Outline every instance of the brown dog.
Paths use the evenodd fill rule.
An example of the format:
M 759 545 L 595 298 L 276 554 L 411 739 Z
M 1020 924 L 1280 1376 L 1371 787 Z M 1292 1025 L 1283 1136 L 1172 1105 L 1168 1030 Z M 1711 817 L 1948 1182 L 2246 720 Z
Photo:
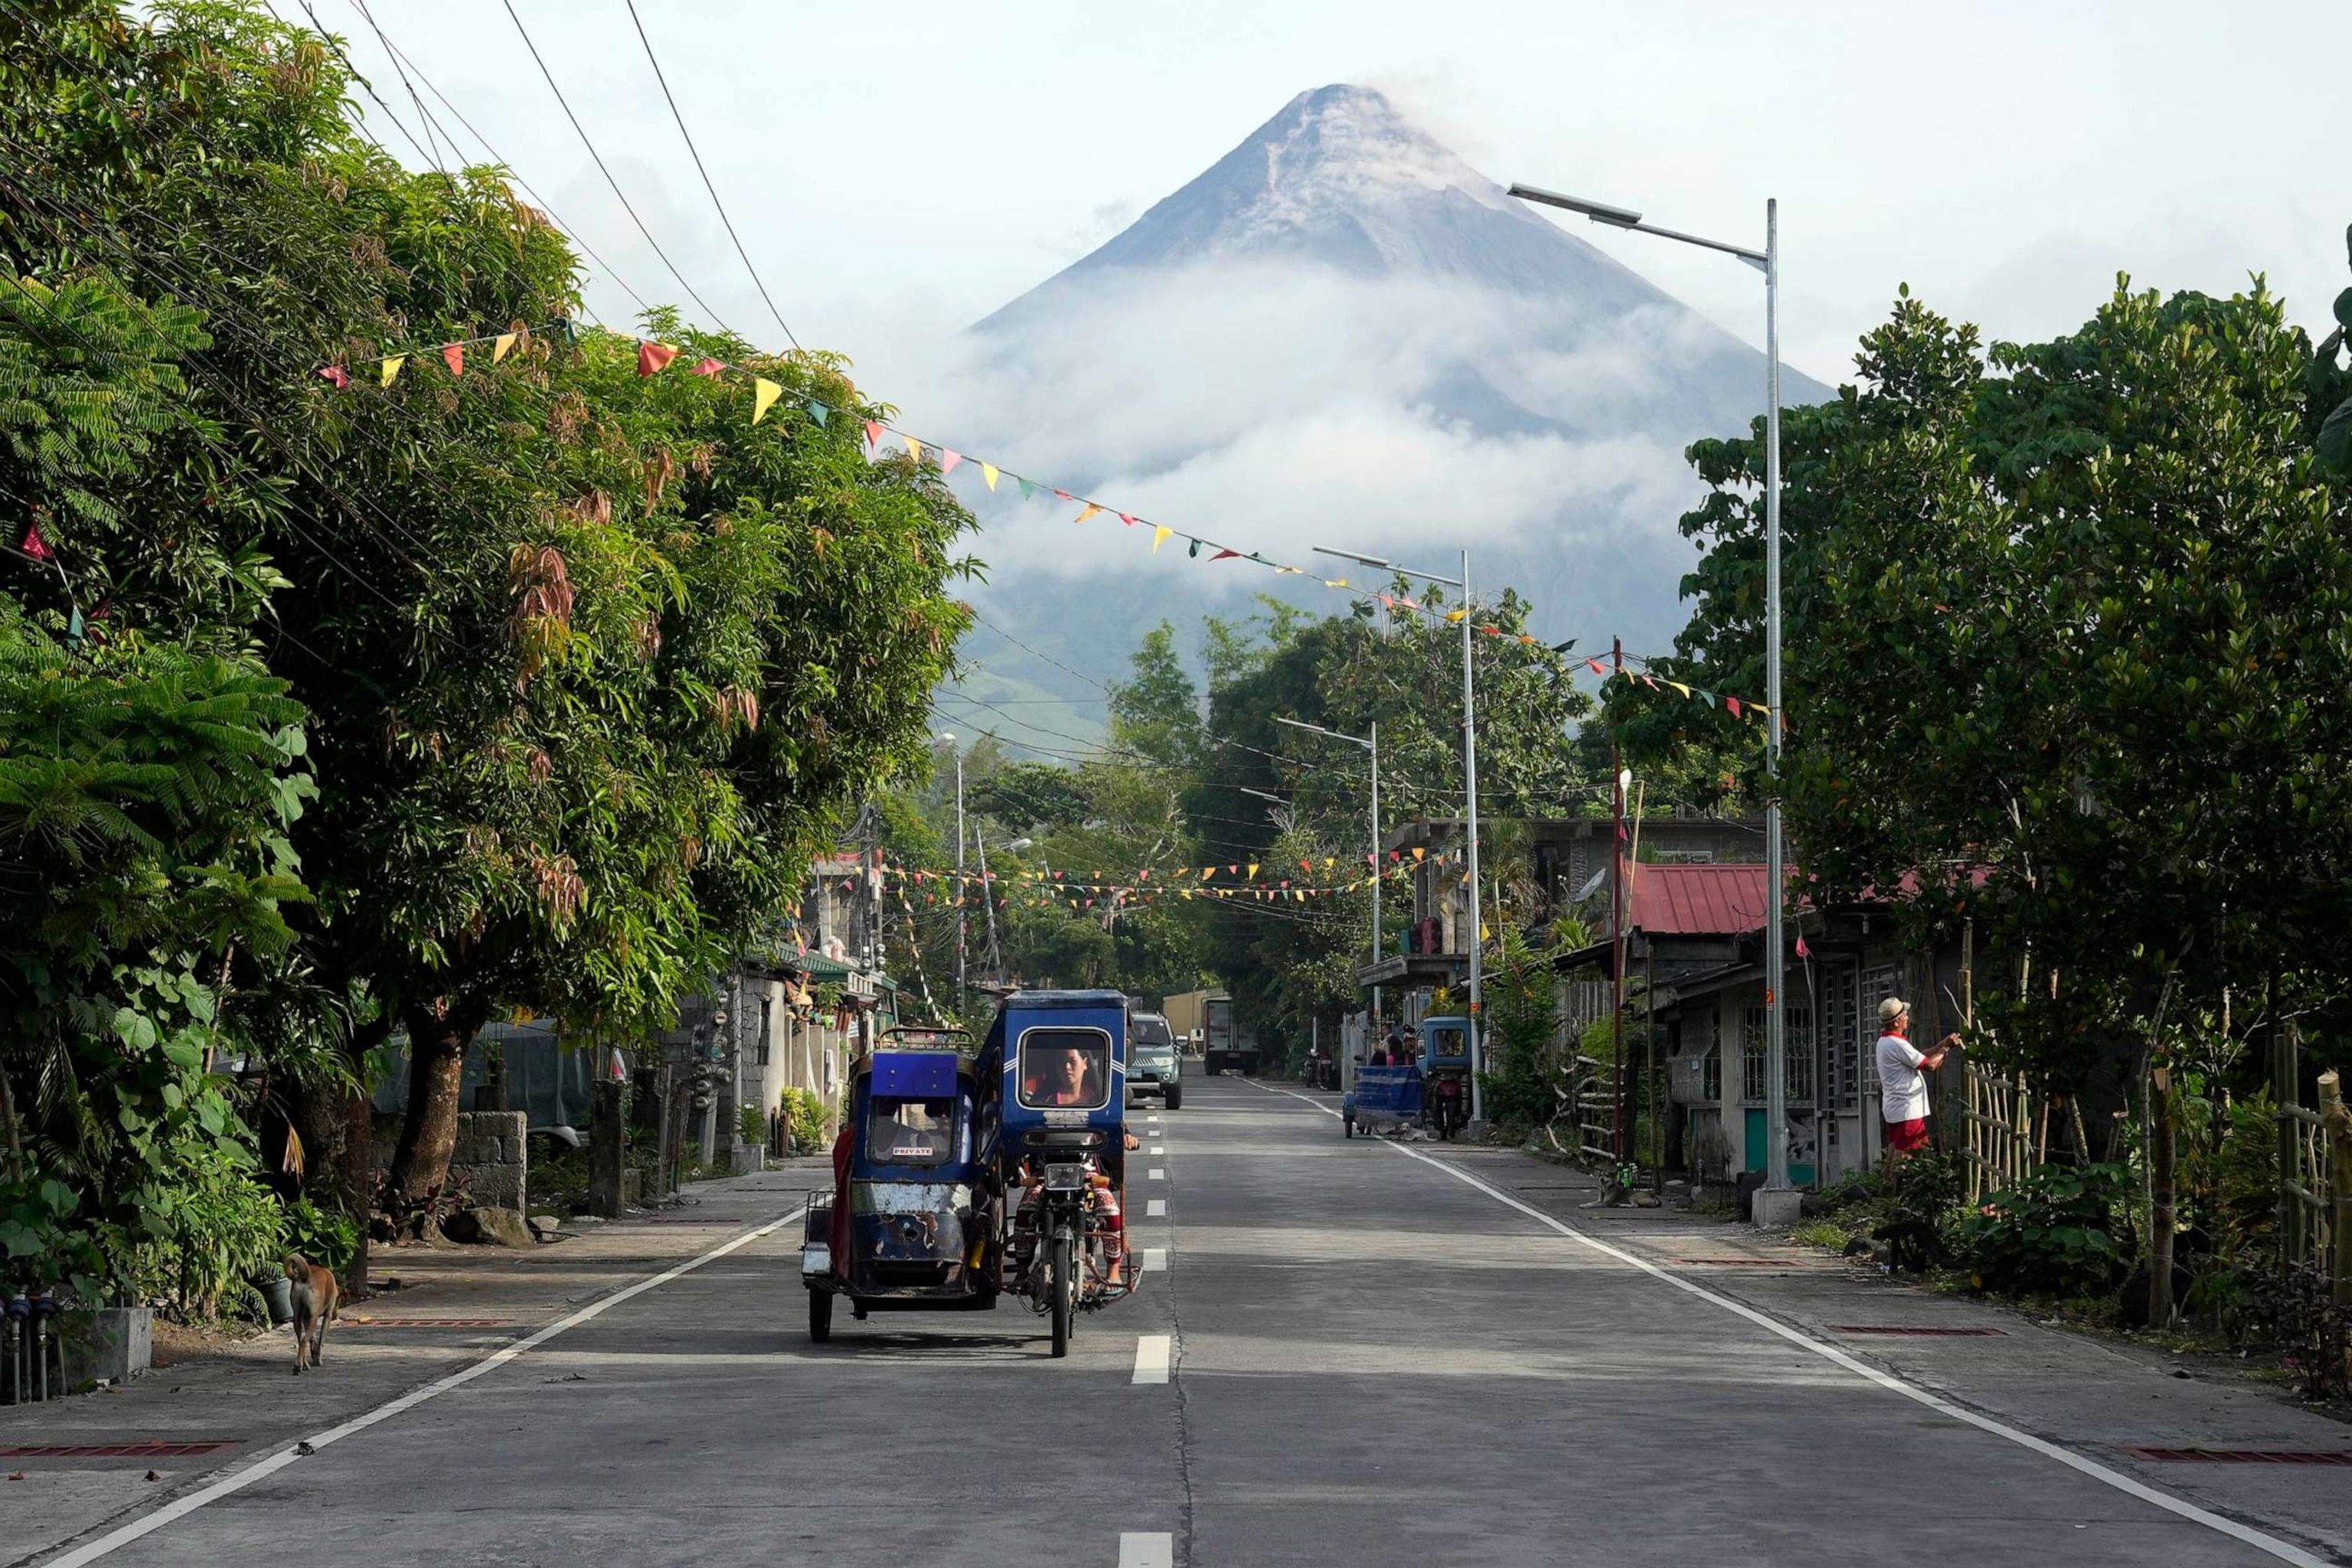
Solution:
M 320 1366 L 327 1323 L 337 1314 L 340 1290 L 332 1271 L 311 1263 L 297 1253 L 285 1258 L 284 1270 L 291 1284 L 296 1355 L 295 1374 L 299 1375 L 306 1366 Z

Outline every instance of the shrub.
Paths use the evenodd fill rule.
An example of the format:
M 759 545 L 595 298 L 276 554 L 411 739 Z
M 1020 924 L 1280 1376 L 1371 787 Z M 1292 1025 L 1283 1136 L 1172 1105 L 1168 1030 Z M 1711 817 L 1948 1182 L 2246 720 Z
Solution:
M 767 1137 L 766 1117 L 759 1106 L 746 1103 L 739 1106 L 739 1142 L 745 1144 L 764 1144 Z
M 793 1152 L 808 1153 L 823 1151 L 828 1145 L 830 1117 L 823 1098 L 812 1091 L 787 1087 L 782 1092 L 781 1109 L 788 1121 Z
M 1842 1251 L 1851 1240 L 1851 1235 L 1845 1226 L 1833 1220 L 1823 1218 L 1804 1221 L 1790 1231 L 1790 1239 L 1799 1244 Z
M 2073 1297 L 2112 1289 L 2122 1262 L 2115 1216 L 2130 1192 L 2129 1171 L 2117 1164 L 2095 1164 L 2084 1167 L 2038 1166 L 2017 1186 L 1992 1195 L 1974 1213 L 1962 1216 L 1958 1231 L 1975 1283 L 1984 1289 Z
M 307 1197 L 299 1199 L 286 1211 L 285 1239 L 288 1249 L 299 1254 L 310 1261 L 340 1275 L 354 1258 L 358 1244 L 358 1224 L 351 1215 L 321 1210 Z
M 1905 1158 L 1892 1182 L 1882 1183 L 1871 1205 L 1882 1217 L 1871 1234 L 1886 1244 L 1891 1266 L 1916 1271 L 1948 1261 L 1949 1251 L 1946 1237 L 1965 1184 L 1959 1163 L 1940 1152 L 1926 1152 Z

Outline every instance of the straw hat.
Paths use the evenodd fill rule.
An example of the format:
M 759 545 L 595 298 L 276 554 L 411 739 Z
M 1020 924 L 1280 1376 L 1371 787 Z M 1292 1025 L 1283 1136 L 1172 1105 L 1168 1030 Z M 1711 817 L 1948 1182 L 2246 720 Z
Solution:
M 1911 1011 L 1909 1003 L 1895 997 L 1889 997 L 1879 1004 L 1878 1017 L 1882 1026 L 1893 1025 Z

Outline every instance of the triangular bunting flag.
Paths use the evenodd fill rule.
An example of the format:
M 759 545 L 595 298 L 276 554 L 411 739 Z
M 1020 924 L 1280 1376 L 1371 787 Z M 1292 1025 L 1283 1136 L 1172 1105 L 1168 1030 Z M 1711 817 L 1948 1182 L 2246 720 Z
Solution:
M 1066 490 L 1056 489 L 1052 492 L 1056 498 L 1066 500 L 1074 500 L 1077 499 Z
M 331 365 L 320 368 L 318 374 L 339 389 L 346 388 L 351 381 L 348 373 L 341 365 Z
M 642 376 L 650 376 L 666 368 L 677 355 L 678 351 L 674 348 L 648 341 L 640 341 L 638 358 L 638 374 Z
M 1682 697 L 1688 699 L 1692 694 L 1692 689 L 1686 685 L 1670 679 L 1665 683 L 1675 689 Z
M 1023 500 L 1026 500 L 1033 498 L 1036 488 L 1034 482 L 1024 478 L 1019 478 L 1017 480 Z
M 1172 531 L 1163 526 L 1154 526 L 1152 550 L 1155 554 L 1162 542 L 1171 536 Z
M 870 419 L 863 422 L 869 449 L 877 447 L 880 437 L 883 432 L 883 426 L 877 421 Z
M 1584 661 L 1595 675 L 1606 678 L 1608 671 L 1596 658 L 1589 658 Z
M 46 562 L 53 559 L 53 552 L 42 536 L 37 523 L 29 526 L 19 549 L 37 562 Z
M 1237 558 L 1240 552 L 1228 549 L 1221 548 L 1216 554 L 1211 557 L 1212 562 L 1230 558 Z
M 493 346 L 493 365 L 499 364 L 512 349 L 520 334 L 513 331 L 497 335 Z
M 1254 879 L 1259 868 L 1259 863 L 1249 863 L 1247 875 Z
M 406 355 L 386 356 L 382 362 L 381 385 L 387 388 L 394 383 L 405 361 Z
M 983 462 L 981 467 L 983 479 L 989 490 L 994 492 L 1001 471 L 995 465 Z
M 764 378 L 755 377 L 754 384 L 755 395 L 754 414 L 752 423 L 756 426 L 781 395 L 782 389 L 780 384 Z
M 907 447 L 910 458 L 919 463 L 923 456 L 924 445 L 917 437 L 902 434 L 901 438 Z
M 1117 514 L 1124 525 L 1134 526 L 1138 520 L 1131 514 L 1121 512 Z
M 1741 704 L 1736 697 L 1727 696 L 1723 699 L 1725 710 L 1732 716 L 1737 718 L 1741 716 Z
M 690 368 L 690 374 L 707 377 L 718 377 L 725 367 L 722 363 L 713 358 L 706 356 Z
M 1457 610 L 1445 615 L 1444 619 L 1449 623 L 1457 623 L 1465 619 L 1467 614 L 1466 610 Z
M 462 376 L 464 362 L 464 348 L 462 343 L 452 342 L 442 346 L 439 353 L 454 376 Z
M 830 409 L 821 403 L 812 400 L 804 405 L 807 411 L 813 419 L 822 427 L 827 425 Z
M 940 453 L 940 464 L 941 475 L 946 477 L 962 460 L 960 453 L 942 447 Z
M 1088 501 L 1074 521 L 1078 524 L 1082 524 L 1105 510 L 1101 505 Z

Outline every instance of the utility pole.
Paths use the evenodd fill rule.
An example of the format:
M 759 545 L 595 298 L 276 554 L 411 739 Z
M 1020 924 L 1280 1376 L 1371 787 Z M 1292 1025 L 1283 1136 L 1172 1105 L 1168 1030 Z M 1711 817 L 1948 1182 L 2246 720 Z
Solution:
M 1612 1058 L 1614 1079 L 1613 1152 L 1621 1165 L 1628 1157 L 1627 1073 L 1623 1033 L 1625 1001 L 1626 925 L 1625 873 L 1627 784 L 1631 774 L 1622 767 L 1616 722 L 1611 724 L 1612 785 L 1612 919 L 1613 996 L 1612 1017 Z M 1612 638 L 1612 673 L 1622 675 L 1622 638 Z
M 1473 1121 L 1483 1123 L 1483 1048 L 1482 962 L 1483 931 L 1480 873 L 1473 648 L 1474 631 L 1469 554 L 1465 548 L 1460 552 L 1463 629 L 1464 727 L 1467 817 L 1469 891 L 1468 974 Z

